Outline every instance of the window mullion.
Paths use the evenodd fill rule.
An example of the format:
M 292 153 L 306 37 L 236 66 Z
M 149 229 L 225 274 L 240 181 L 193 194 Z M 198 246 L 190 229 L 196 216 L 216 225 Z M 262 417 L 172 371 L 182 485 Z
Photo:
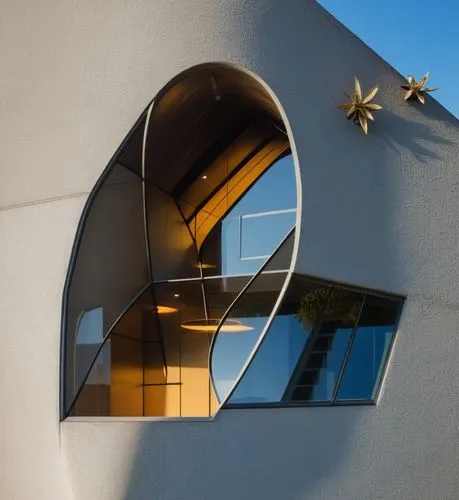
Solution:
M 352 348 L 356 335 L 362 312 L 365 305 L 366 295 L 364 295 L 362 301 L 356 320 L 353 330 L 351 334 L 341 367 L 335 386 L 335 388 L 331 400 L 331 404 L 333 405 L 335 404 L 340 385 L 346 368 L 347 364 Z

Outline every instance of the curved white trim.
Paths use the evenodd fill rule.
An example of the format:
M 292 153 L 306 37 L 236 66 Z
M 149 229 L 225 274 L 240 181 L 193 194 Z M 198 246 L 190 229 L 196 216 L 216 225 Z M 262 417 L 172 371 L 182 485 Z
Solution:
M 145 177 L 146 171 L 146 146 L 149 127 L 152 112 L 156 98 L 154 98 L 149 106 L 143 131 L 142 148 L 142 177 L 141 181 L 142 185 L 142 192 L 144 231 L 147 259 L 147 263 L 150 282 L 153 282 L 153 272 L 151 258 L 151 253 L 148 226 L 148 217 L 146 187 Z

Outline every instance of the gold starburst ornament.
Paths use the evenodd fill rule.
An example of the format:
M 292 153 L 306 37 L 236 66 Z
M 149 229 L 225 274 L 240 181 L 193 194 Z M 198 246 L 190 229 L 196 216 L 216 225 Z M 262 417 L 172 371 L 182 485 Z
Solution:
M 361 127 L 366 135 L 368 132 L 368 120 L 374 121 L 372 111 L 377 111 L 383 109 L 380 105 L 372 102 L 378 91 L 378 85 L 372 88 L 365 97 L 362 97 L 362 93 L 360 83 L 356 76 L 354 79 L 354 94 L 352 99 L 346 92 L 345 94 L 351 102 L 339 105 L 338 109 L 347 111 L 347 118 Z
M 412 100 L 417 100 L 423 104 L 425 103 L 425 98 L 424 93 L 430 92 L 438 90 L 439 88 L 425 87 L 426 82 L 429 77 L 429 71 L 417 82 L 411 75 L 407 77 L 408 85 L 401 86 L 401 88 L 407 91 L 404 97 L 405 101 Z

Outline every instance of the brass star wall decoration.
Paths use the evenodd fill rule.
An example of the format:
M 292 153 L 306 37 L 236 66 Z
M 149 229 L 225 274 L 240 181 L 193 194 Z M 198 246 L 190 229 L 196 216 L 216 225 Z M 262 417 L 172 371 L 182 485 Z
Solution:
M 354 79 L 354 95 L 352 99 L 346 92 L 345 94 L 350 101 L 350 103 L 338 105 L 338 109 L 347 111 L 347 118 L 354 121 L 354 123 L 360 126 L 366 135 L 368 132 L 368 120 L 374 121 L 374 118 L 371 112 L 379 110 L 383 108 L 378 104 L 371 102 L 378 92 L 378 86 L 373 87 L 365 97 L 362 97 L 362 93 L 360 83 L 356 76 Z
M 429 76 L 429 71 L 417 82 L 412 76 L 408 76 L 407 80 L 409 84 L 400 87 L 407 91 L 404 97 L 405 101 L 412 100 L 417 100 L 423 104 L 425 103 L 424 93 L 434 91 L 439 89 L 437 88 L 425 87 L 425 85 Z

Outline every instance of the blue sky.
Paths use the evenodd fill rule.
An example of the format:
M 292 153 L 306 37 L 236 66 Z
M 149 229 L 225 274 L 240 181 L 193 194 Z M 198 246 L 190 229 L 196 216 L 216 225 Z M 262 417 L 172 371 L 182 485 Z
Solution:
M 459 78 L 459 0 L 337 0 L 319 0 L 317 1 L 403 75 L 411 74 L 417 79 L 430 70 L 428 85 L 441 88 L 431 95 L 459 119 L 459 95 L 456 85 Z

